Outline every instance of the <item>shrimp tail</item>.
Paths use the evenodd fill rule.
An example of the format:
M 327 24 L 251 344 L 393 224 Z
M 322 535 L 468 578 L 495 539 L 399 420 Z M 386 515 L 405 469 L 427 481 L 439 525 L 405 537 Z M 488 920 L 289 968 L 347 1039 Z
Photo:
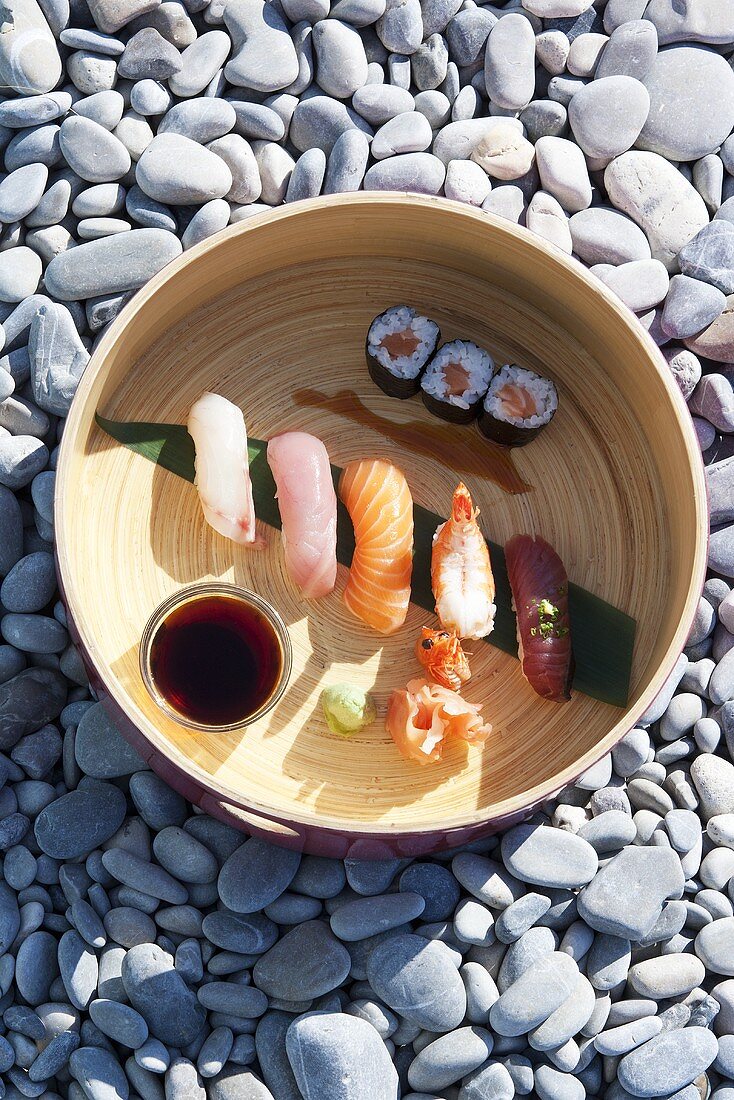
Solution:
M 478 510 L 474 510 L 471 496 L 467 488 L 462 481 L 460 482 L 453 494 L 452 509 L 452 520 L 457 523 L 471 522 L 479 514 Z

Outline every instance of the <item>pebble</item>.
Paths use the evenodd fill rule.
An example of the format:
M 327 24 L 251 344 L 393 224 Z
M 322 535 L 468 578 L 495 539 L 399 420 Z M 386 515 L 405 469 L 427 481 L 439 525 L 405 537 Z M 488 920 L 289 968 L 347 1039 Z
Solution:
M 398 1078 L 385 1047 L 376 1030 L 366 1021 L 338 1012 L 303 1016 L 292 1024 L 286 1035 L 286 1050 L 295 1078 L 304 1097 L 328 1096 L 337 1100 L 366 1099 L 379 1100 L 394 1100 L 397 1095 Z
M 87 787 L 65 794 L 42 811 L 36 820 L 35 827 L 36 838 L 41 848 L 47 854 L 63 860 L 87 853 L 106 840 L 117 830 L 124 817 L 125 801 L 118 789 L 107 783 L 90 780 Z
M 200 1034 L 204 1021 L 204 1010 L 173 966 L 173 960 L 155 944 L 144 943 L 130 948 L 122 961 L 122 979 L 126 993 L 132 1005 L 144 1019 L 153 1036 L 165 1043 L 182 1047 L 193 1041 Z
M 501 992 L 501 996 L 491 1008 L 489 1019 L 492 1029 L 501 1035 L 510 1036 L 521 1035 L 539 1026 L 571 995 L 578 979 L 578 966 L 568 954 L 552 952 L 536 959 L 512 982 Z
M 730 976 L 734 975 L 734 953 L 734 917 L 725 917 L 716 920 L 702 928 L 696 936 L 694 946 L 696 954 L 707 968 L 715 973 Z
M 536 161 L 543 188 L 555 197 L 566 211 L 573 213 L 584 209 L 591 205 L 592 191 L 585 160 L 579 147 L 566 139 L 558 137 L 542 137 L 535 144 Z
M 644 80 L 651 102 L 650 114 L 638 140 L 639 147 L 676 161 L 696 160 L 716 150 L 729 134 L 734 121 L 734 74 L 717 53 L 695 45 L 685 45 L 659 51 Z
M 493 1037 L 485 1029 L 474 1026 L 458 1028 L 449 1035 L 440 1036 L 421 1049 L 412 1062 L 408 1071 L 408 1081 L 414 1090 L 435 1092 L 452 1084 L 480 1067 L 493 1051 Z
M 714 321 L 722 312 L 726 303 L 726 297 L 721 290 L 700 278 L 678 273 L 671 280 L 662 315 L 661 324 L 664 332 L 673 339 L 682 339 L 695 335 Z
M 644 84 L 629 75 L 599 77 L 583 87 L 573 96 L 568 107 L 569 121 L 575 140 L 587 156 L 599 160 L 607 161 L 632 148 L 642 130 L 650 110 L 650 97 Z M 605 123 L 603 129 L 597 124 L 601 113 L 604 117 Z
M 631 151 L 614 160 L 605 171 L 605 184 L 612 202 L 636 221 L 646 233 L 651 246 L 653 257 L 660 260 L 670 270 L 681 247 L 709 222 L 704 202 L 695 190 L 675 168 L 655 153 Z
M 365 173 L 364 190 L 389 191 L 410 191 L 423 194 L 438 194 L 443 186 L 445 175 L 445 167 L 437 157 L 429 153 L 421 152 L 391 157 L 374 165 Z
M 367 968 L 368 979 L 377 996 L 402 1017 L 432 1032 L 447 1032 L 459 1025 L 466 1011 L 466 993 L 449 948 L 438 940 L 429 940 L 413 935 L 396 935 L 388 938 L 374 948 L 368 957 Z
M 490 30 L 486 45 L 484 75 L 487 93 L 491 102 L 502 108 L 514 111 L 524 109 L 532 98 L 535 88 L 535 39 L 531 23 L 522 14 L 511 12 L 497 22 Z
M 283 1001 L 316 998 L 338 987 L 346 979 L 351 967 L 351 958 L 348 951 L 332 934 L 325 922 L 313 920 L 299 925 L 289 932 L 274 946 L 259 958 L 253 970 L 253 979 L 256 985 L 268 995 Z
M 214 153 L 188 138 L 176 133 L 164 133 L 154 138 L 146 148 L 137 164 L 135 172 L 137 184 L 148 197 L 158 202 L 175 205 L 187 205 L 206 202 L 226 195 L 232 186 L 232 175 L 226 163 Z
M 57 256 L 48 266 L 45 276 L 47 290 L 65 302 L 136 289 L 181 252 L 181 244 L 172 233 L 157 229 L 145 228 L 88 242 Z M 229 170 L 224 167 L 230 179 Z
M 321 20 L 314 25 L 312 33 L 312 42 L 317 69 L 319 86 L 325 93 L 338 99 L 348 99 L 360 88 L 367 83 L 367 59 L 360 35 L 355 28 L 337 18 L 332 17 L 325 20 Z
M 378 161 L 395 155 L 422 151 L 430 147 L 433 137 L 431 127 L 426 117 L 418 112 L 406 112 L 398 115 L 384 123 L 376 132 L 371 144 L 371 154 Z M 340 141 L 344 140 L 345 135 L 341 135 Z
M 689 1027 L 672 1031 L 664 1031 L 623 1057 L 618 1066 L 618 1077 L 621 1085 L 636 1096 L 647 1097 L 659 1095 L 662 1087 L 668 1095 L 691 1083 L 710 1066 L 717 1054 L 717 1043 L 711 1032 L 704 1027 Z
M 263 93 L 270 93 L 287 87 L 298 77 L 298 59 L 286 26 L 275 9 L 267 9 L 263 0 L 238 0 L 238 4 L 225 7 L 224 21 L 233 41 L 233 55 L 225 67 L 225 75 L 229 83 Z
M 224 863 L 218 878 L 218 892 L 223 903 L 232 911 L 238 913 L 255 913 L 274 900 L 288 888 L 298 869 L 300 854 L 287 849 L 275 847 L 253 836 L 238 848 Z
M 580 894 L 578 900 L 579 915 L 593 928 L 598 931 L 632 940 L 640 940 L 658 917 L 664 900 L 682 894 L 684 881 L 679 859 L 672 850 L 658 847 L 631 847 L 624 849 L 603 866 L 593 880 Z M 645 886 L 644 894 L 639 892 L 642 882 Z M 631 897 L 636 897 L 635 905 L 631 905 Z
M 725 295 L 731 294 L 734 290 L 734 283 L 729 266 L 734 259 L 734 224 L 724 219 L 714 221 L 702 228 L 679 252 L 679 263 L 682 274 L 715 287 Z M 723 309 L 725 304 L 722 300 L 719 314 Z
M 119 139 L 98 123 L 82 116 L 70 116 L 61 125 L 59 136 L 60 147 L 67 162 L 80 178 L 92 183 L 100 183 L 117 180 L 129 170 L 131 161 L 128 151 Z
M 186 98 L 198 95 L 205 90 L 225 62 L 232 47 L 232 43 L 228 35 L 223 30 L 212 30 L 201 35 L 181 52 L 181 69 L 167 80 L 170 92 L 177 96 Z
M 545 887 L 580 888 L 593 878 L 598 866 L 598 858 L 592 846 L 578 836 L 560 829 L 529 825 L 519 825 L 503 835 L 501 850 L 504 865 L 520 880 Z
M 482 129 L 482 135 L 471 152 L 471 158 L 491 177 L 502 180 L 518 179 L 529 173 L 535 158 L 535 149 L 523 136 L 514 123 L 513 119 L 498 118 L 489 129 L 485 125 Z
M 375 28 L 380 41 L 390 53 L 398 55 L 410 55 L 418 49 L 423 37 L 423 25 L 421 7 L 417 0 L 387 0 L 384 13 L 378 20 Z

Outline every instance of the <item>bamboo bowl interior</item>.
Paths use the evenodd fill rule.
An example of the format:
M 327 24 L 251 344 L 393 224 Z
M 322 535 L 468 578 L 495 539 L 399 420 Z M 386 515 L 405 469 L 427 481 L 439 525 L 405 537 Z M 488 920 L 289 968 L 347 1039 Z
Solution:
M 558 790 L 608 750 L 653 699 L 683 646 L 705 569 L 705 499 L 700 457 L 685 406 L 658 351 L 631 315 L 579 267 L 516 227 L 448 202 L 395 196 L 362 195 L 305 203 L 246 222 L 187 253 L 140 292 L 101 342 L 87 370 L 65 430 L 57 486 L 58 560 L 69 613 L 87 658 L 117 708 L 183 775 L 232 805 L 264 811 L 279 819 L 377 835 L 419 833 L 501 819 Z M 421 768 L 402 760 L 380 721 L 349 742 L 328 733 L 317 698 L 324 685 L 349 680 L 373 691 L 379 704 L 417 672 L 412 652 L 417 631 L 433 618 L 412 604 L 404 629 L 385 640 L 349 616 L 340 599 L 347 573 L 341 565 L 335 594 L 308 607 L 285 574 L 279 533 L 268 528 L 268 546 L 258 553 L 234 546 L 205 526 L 194 487 L 113 442 L 94 425 L 95 410 L 112 419 L 185 422 L 190 406 L 204 388 L 216 390 L 242 407 L 251 435 L 261 438 L 292 428 L 321 436 L 337 466 L 359 457 L 388 456 L 405 470 L 415 501 L 444 516 L 459 475 L 470 484 L 487 536 L 501 543 L 517 532 L 540 532 L 559 550 L 571 579 L 633 615 L 638 623 L 631 696 L 626 711 L 577 694 L 564 706 L 538 700 L 521 677 L 517 661 L 486 644 L 476 642 L 467 697 L 483 703 L 494 730 L 485 748 L 451 748 L 441 764 Z M 534 491 L 510 496 L 476 469 L 482 445 L 473 428 L 458 428 L 455 447 L 407 449 L 376 428 L 357 424 L 329 405 L 316 409 L 299 392 L 308 387 L 328 397 L 350 389 L 379 417 L 421 428 L 435 423 L 417 399 L 403 403 L 383 396 L 368 378 L 362 348 L 370 319 L 385 308 L 403 300 L 437 319 L 447 340 L 460 334 L 488 347 L 501 362 L 516 361 L 549 373 L 559 387 L 560 409 L 551 427 L 513 460 Z M 144 689 L 138 667 L 138 644 L 146 621 L 157 604 L 177 588 L 210 577 L 242 584 L 270 598 L 290 626 L 295 666 L 289 690 L 275 711 L 247 730 L 214 736 L 188 731 L 157 711 Z

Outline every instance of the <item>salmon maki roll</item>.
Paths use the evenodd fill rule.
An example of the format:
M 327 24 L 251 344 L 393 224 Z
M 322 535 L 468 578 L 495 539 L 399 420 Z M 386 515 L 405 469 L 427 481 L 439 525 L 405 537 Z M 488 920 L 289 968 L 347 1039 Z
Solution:
M 570 699 L 570 688 L 574 665 L 572 652 L 568 600 L 568 578 L 564 565 L 555 550 L 544 539 L 527 535 L 518 535 L 509 540 L 505 547 L 506 564 L 516 613 L 519 654 L 523 674 L 535 692 L 544 698 L 558 702 Z
M 345 603 L 352 613 L 381 634 L 392 634 L 405 622 L 410 599 L 413 543 L 413 500 L 404 474 L 390 462 L 378 459 L 353 461 L 344 468 L 339 483 L 339 496 L 349 513 L 354 528 L 355 548 L 344 596 Z

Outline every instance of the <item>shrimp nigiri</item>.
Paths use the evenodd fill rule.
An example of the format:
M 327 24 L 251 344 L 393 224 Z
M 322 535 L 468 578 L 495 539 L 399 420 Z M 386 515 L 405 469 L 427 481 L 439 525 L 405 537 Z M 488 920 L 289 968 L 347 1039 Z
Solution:
M 505 548 L 508 575 L 516 613 L 520 660 L 523 674 L 537 694 L 547 699 L 560 702 L 569 699 L 573 665 L 568 604 L 568 579 L 565 567 L 553 547 L 542 538 L 519 534 L 508 541 Z
M 256 542 L 255 512 L 249 471 L 247 434 L 243 414 L 237 406 L 218 394 L 206 392 L 194 403 L 189 415 L 187 427 L 195 446 L 195 481 L 206 520 L 216 531 L 235 542 L 243 544 L 252 544 Z
M 455 632 L 459 638 L 481 639 L 493 630 L 495 611 L 495 588 L 487 544 L 477 523 L 478 510 L 474 509 L 470 493 L 464 484 L 460 483 L 454 492 L 451 517 L 437 529 L 433 541 L 431 569 L 431 581 L 436 604 L 436 611 L 443 629 Z
M 343 599 L 351 612 L 380 633 L 391 634 L 405 622 L 410 599 L 412 566 L 413 530 L 413 500 L 404 474 L 387 460 L 359 460 L 349 463 L 343 470 L 339 484 L 339 495 L 351 516 L 355 537 L 355 550 Z
M 282 523 L 282 536 L 288 573 L 307 598 L 321 598 L 333 590 L 337 575 L 336 542 L 337 504 L 328 453 L 322 441 L 312 435 L 301 432 L 285 432 L 270 439 L 267 448 L 267 458 L 277 486 L 277 497 Z

